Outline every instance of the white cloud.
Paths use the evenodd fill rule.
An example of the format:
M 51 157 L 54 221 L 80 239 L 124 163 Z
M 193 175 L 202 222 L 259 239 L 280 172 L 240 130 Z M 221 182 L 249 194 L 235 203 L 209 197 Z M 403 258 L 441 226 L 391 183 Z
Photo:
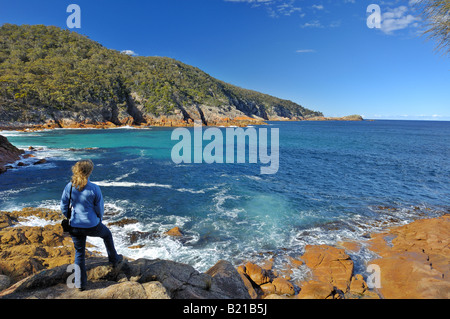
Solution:
M 372 115 L 368 114 L 367 116 L 363 116 L 363 118 L 372 119 L 377 119 L 384 120 L 382 119 L 401 120 L 422 120 L 443 121 L 448 121 L 450 120 L 450 116 L 443 115 L 439 114 L 434 114 L 430 115 L 426 114 L 413 115 L 409 114 L 374 114 Z
M 296 0 L 223 0 L 227 2 L 246 3 L 251 4 L 252 7 L 261 7 L 265 8 L 271 17 L 290 16 L 296 13 L 301 17 L 305 15 L 302 11 L 301 7 L 295 5 Z
M 291 2 L 286 2 L 281 4 L 276 7 L 276 9 L 278 13 L 284 15 L 289 16 L 293 13 L 302 11 L 302 8 L 294 6 L 294 1 L 289 1 Z
M 299 26 L 302 28 L 321 28 L 323 27 L 319 20 L 312 20 L 314 21 L 307 22 Z
M 227 2 L 249 2 L 247 3 L 256 2 L 270 2 L 273 0 L 224 0 Z
M 296 51 L 298 53 L 315 53 L 316 51 L 312 49 L 301 49 Z
M 381 29 L 384 33 L 389 34 L 393 34 L 394 31 L 404 29 L 410 26 L 416 26 L 420 18 L 414 16 L 408 13 L 409 9 L 405 6 L 401 6 L 393 9 L 390 9 L 382 14 L 381 25 Z
M 331 21 L 329 25 L 330 28 L 335 28 L 340 26 L 341 25 L 341 21 L 339 20 L 337 21 Z
M 274 1 L 272 0 L 224 0 L 227 2 L 238 2 L 255 3 L 269 3 Z
M 121 53 L 132 56 L 136 56 L 137 55 L 134 51 L 130 50 L 125 50 L 121 51 Z
M 416 5 L 420 0 L 409 0 L 409 5 L 412 6 Z
M 304 18 L 307 16 L 311 16 L 311 22 L 302 21 L 301 28 L 321 28 L 328 27 L 332 28 L 339 27 L 342 23 L 339 21 L 326 22 L 325 19 L 329 18 L 331 10 L 327 10 L 323 4 L 318 1 L 315 3 L 304 3 L 307 1 L 301 0 L 222 0 L 226 2 L 239 4 L 247 4 L 254 8 L 262 8 L 267 11 L 268 15 L 273 18 L 278 18 L 288 16 L 296 18 Z M 355 0 L 344 0 L 345 3 L 355 3 Z

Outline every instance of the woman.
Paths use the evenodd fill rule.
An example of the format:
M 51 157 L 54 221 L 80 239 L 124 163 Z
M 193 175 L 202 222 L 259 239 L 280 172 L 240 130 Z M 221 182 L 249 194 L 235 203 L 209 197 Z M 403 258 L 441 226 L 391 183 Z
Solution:
M 94 165 L 91 160 L 83 160 L 76 163 L 72 168 L 73 175 L 71 181 L 66 186 L 63 192 L 61 200 L 61 210 L 64 216 L 68 217 L 69 206 L 72 206 L 71 218 L 69 222 L 72 227 L 71 235 L 75 249 L 75 263 L 79 268 L 79 279 L 76 273 L 76 286 L 81 291 L 86 289 L 87 281 L 87 277 L 85 263 L 85 258 L 86 236 L 101 237 L 103 240 L 107 251 L 109 262 L 116 266 L 123 260 L 123 257 L 116 252 L 111 232 L 102 222 L 104 211 L 104 203 L 100 187 L 89 181 L 89 177 L 93 171 Z

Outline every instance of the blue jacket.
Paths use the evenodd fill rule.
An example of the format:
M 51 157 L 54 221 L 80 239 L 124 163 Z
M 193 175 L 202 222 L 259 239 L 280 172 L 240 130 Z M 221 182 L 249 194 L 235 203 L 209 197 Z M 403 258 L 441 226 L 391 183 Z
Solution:
M 89 228 L 97 226 L 102 220 L 104 212 L 104 203 L 102 194 L 99 186 L 89 181 L 86 186 L 81 192 L 74 187 L 72 188 L 71 205 L 73 206 L 70 222 L 71 227 L 83 228 Z M 61 200 L 61 211 L 67 218 L 69 206 L 70 190 L 73 183 L 69 182 L 64 189 Z

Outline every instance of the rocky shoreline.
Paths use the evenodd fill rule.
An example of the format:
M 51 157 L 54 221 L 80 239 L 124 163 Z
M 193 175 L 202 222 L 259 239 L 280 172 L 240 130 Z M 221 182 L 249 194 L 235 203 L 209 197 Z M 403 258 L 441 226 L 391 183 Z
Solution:
M 13 145 L 8 141 L 6 137 L 0 135 L 0 174 L 4 173 L 7 169 L 6 165 L 14 162 L 20 159 L 23 154 L 25 153 L 24 151 L 19 149 Z
M 11 130 L 28 132 L 61 128 L 78 129 L 82 128 L 91 129 L 106 129 L 124 127 L 142 128 L 153 127 L 189 127 L 194 126 L 194 121 L 191 119 L 186 120 L 172 117 L 161 116 L 157 118 L 153 118 L 147 117 L 145 122 L 136 122 L 132 116 L 121 119 L 121 123 L 114 123 L 109 121 L 101 122 L 90 120 L 77 121 L 72 119 L 49 120 L 44 123 L 16 124 L 12 123 L 0 124 L 0 130 Z M 232 126 L 239 127 L 246 127 L 250 125 L 267 125 L 266 121 L 363 121 L 364 119 L 358 115 L 351 115 L 340 117 L 326 117 L 322 116 L 306 117 L 302 118 L 298 117 L 287 118 L 283 117 L 272 117 L 267 120 L 256 116 L 252 117 L 246 116 L 238 116 L 233 118 L 227 117 L 219 117 L 202 124 L 209 126 L 228 127 Z
M 132 117 L 126 118 L 120 123 L 115 124 L 109 121 L 99 122 L 89 120 L 77 121 L 67 119 L 58 121 L 50 120 L 41 124 L 29 124 L 17 126 L 6 125 L 2 126 L 0 124 L 0 129 L 9 130 L 13 130 L 27 132 L 56 129 L 60 128 L 73 129 L 107 129 L 125 127 L 139 128 L 158 127 L 190 127 L 194 126 L 194 121 L 190 120 L 187 121 L 163 116 L 159 118 L 150 118 L 145 122 L 136 123 Z M 231 126 L 242 127 L 246 127 L 249 125 L 262 125 L 266 124 L 264 120 L 260 118 L 254 118 L 243 116 L 230 119 L 232 118 L 220 118 L 213 122 L 208 123 L 209 126 L 220 126 L 227 127 Z
M 284 266 L 275 268 L 272 259 L 268 258 L 264 262 L 246 261 L 236 267 L 223 259 L 203 274 L 188 265 L 168 260 L 127 259 L 119 269 L 112 268 L 94 247 L 88 251 L 87 265 L 89 282 L 88 289 L 82 292 L 67 287 L 67 281 L 71 273 L 66 270 L 73 261 L 74 248 L 71 239 L 60 227 L 61 214 L 57 211 L 39 208 L 26 208 L 20 211 L 0 212 L 0 298 L 7 299 L 37 298 L 126 299 L 223 299 L 377 299 L 381 298 L 394 299 L 450 299 L 450 256 L 449 252 L 450 214 L 444 214 L 440 217 L 419 219 L 409 224 L 388 228 L 382 232 L 373 234 L 364 243 L 377 257 L 367 263 L 378 272 L 378 284 L 368 273 L 356 273 L 354 260 L 349 256 L 361 249 L 362 242 L 341 242 L 334 245 L 307 245 L 302 256 L 290 257 Z M 309 272 L 308 277 L 301 281 L 292 279 L 292 272 L 300 268 Z M 47 221 L 45 226 L 23 226 L 22 222 L 37 218 Z M 184 235 L 181 229 L 168 230 L 165 236 L 174 236 L 174 241 Z M 123 223 L 134 222 L 123 219 Z
M 21 167 L 31 165 L 38 165 L 43 164 L 48 161 L 44 158 L 39 159 L 37 158 L 30 163 L 24 163 L 22 160 L 29 158 L 34 158 L 35 156 L 33 154 L 27 153 L 23 150 L 19 149 L 10 143 L 6 137 L 0 135 L 0 174 L 5 173 L 9 169 L 16 168 L 12 164 L 19 161 L 16 166 Z M 35 150 L 34 148 L 30 147 L 29 151 Z

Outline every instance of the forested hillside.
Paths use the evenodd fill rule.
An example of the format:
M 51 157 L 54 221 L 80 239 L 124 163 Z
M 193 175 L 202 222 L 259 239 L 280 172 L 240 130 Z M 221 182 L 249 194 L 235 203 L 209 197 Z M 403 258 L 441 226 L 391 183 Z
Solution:
M 245 116 L 265 119 L 298 118 L 321 116 L 320 112 L 311 111 L 295 103 L 268 95 L 237 87 L 215 79 L 199 69 L 170 58 L 130 56 L 107 48 L 83 35 L 53 26 L 4 24 L 0 29 L 0 122 L 44 123 L 50 120 L 60 122 L 64 120 L 94 122 L 110 121 L 115 124 L 123 123 L 126 118 L 132 117 L 134 124 L 141 124 L 162 116 L 183 121 L 202 119 L 205 124 L 215 123 L 218 119 Z

